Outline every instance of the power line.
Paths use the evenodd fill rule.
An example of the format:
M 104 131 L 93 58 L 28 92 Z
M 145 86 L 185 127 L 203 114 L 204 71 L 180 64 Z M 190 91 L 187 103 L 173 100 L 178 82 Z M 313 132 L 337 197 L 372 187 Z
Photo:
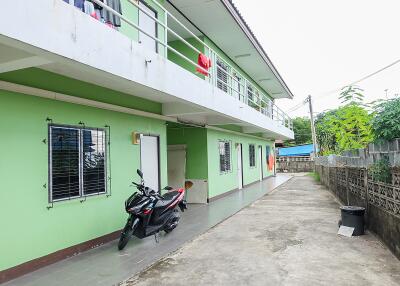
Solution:
M 399 59 L 395 61 L 378 70 L 363 77 L 349 84 L 343 86 L 350 86 L 355 85 L 378 74 L 395 65 L 399 63 L 400 63 L 400 59 Z M 337 88 L 337 89 L 322 93 L 318 94 L 322 96 L 315 98 L 314 101 L 319 99 L 324 98 L 324 97 L 340 91 L 343 87 L 341 88 Z

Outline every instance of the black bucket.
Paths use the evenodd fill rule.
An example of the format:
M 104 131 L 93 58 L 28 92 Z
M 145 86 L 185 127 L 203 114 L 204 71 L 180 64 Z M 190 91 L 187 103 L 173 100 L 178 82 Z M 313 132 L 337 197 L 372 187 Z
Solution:
M 341 209 L 341 225 L 354 228 L 353 236 L 357 236 L 365 234 L 364 233 L 364 219 L 365 209 L 364 207 L 352 206 L 343 206 L 339 209 Z

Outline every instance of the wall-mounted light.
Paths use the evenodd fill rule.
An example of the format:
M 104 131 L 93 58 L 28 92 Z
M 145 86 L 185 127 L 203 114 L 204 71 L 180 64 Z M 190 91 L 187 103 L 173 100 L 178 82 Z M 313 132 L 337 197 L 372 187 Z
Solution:
M 131 137 L 132 141 L 132 144 L 136 145 L 140 144 L 141 133 L 136 132 L 132 132 L 131 136 L 132 138 Z

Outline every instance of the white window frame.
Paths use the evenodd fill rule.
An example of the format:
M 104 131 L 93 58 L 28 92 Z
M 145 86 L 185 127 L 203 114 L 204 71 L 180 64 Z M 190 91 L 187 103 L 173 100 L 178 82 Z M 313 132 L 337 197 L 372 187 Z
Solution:
M 227 140 L 218 140 L 218 144 L 219 164 L 219 168 L 220 174 L 224 174 L 232 172 L 232 145 L 231 141 Z M 224 144 L 224 152 L 226 151 L 225 146 L 226 143 L 230 144 L 229 145 L 229 157 L 227 161 L 226 158 L 226 154 L 221 154 L 221 144 Z M 221 156 L 224 156 L 224 163 L 229 162 L 229 169 L 226 169 L 226 163 L 223 171 L 222 169 L 221 160 Z

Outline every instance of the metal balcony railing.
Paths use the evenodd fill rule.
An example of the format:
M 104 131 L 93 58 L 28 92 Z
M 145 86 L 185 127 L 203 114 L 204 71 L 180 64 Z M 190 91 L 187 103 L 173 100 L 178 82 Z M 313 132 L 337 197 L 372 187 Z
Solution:
M 230 65 L 223 61 L 222 57 L 184 25 L 174 16 L 155 0 L 149 0 L 155 5 L 164 12 L 164 21 L 160 21 L 140 5 L 138 1 L 132 0 L 126 0 L 131 4 L 156 23 L 158 27 L 164 31 L 163 37 L 158 37 L 147 32 L 140 27 L 126 16 L 119 13 L 104 3 L 100 0 L 90 0 L 97 4 L 132 27 L 139 32 L 153 40 L 164 49 L 164 54 L 167 58 L 168 52 L 172 52 L 193 66 L 194 69 L 199 69 L 205 73 L 204 78 L 214 86 L 227 93 L 275 121 L 280 125 L 293 130 L 293 126 L 292 119 L 276 105 L 270 98 Z M 168 44 L 168 36 L 169 34 L 183 43 L 184 45 L 197 54 L 204 53 L 211 61 L 211 68 L 207 70 L 175 48 Z M 203 46 L 206 51 L 201 51 L 171 28 L 171 20 L 177 25 Z

